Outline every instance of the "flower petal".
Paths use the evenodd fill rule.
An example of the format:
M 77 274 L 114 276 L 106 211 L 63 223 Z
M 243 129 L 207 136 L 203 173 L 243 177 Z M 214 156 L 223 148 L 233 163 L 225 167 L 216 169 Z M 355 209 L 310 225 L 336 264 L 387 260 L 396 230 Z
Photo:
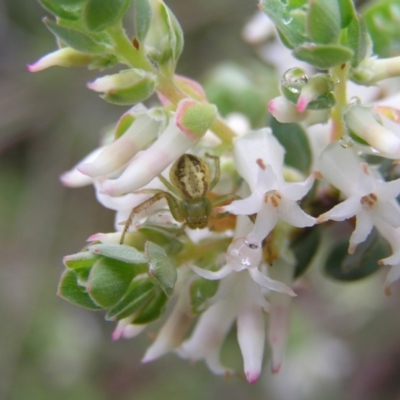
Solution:
M 349 252 L 350 254 L 354 253 L 355 249 L 359 243 L 363 242 L 367 237 L 373 228 L 374 224 L 371 214 L 368 210 L 361 209 L 356 218 L 356 227 L 351 236 L 349 242 Z
M 346 200 L 332 208 L 331 210 L 319 216 L 317 219 L 319 223 L 324 222 L 328 220 L 343 221 L 350 218 L 354 216 L 361 210 L 362 206 L 360 202 L 360 198 L 358 196 L 350 197 Z
M 237 336 L 244 362 L 244 369 L 248 382 L 252 383 L 256 382 L 259 377 L 261 372 L 264 349 L 265 338 L 264 321 L 263 313 L 261 307 L 252 304 L 240 309 L 237 320 Z
M 249 268 L 249 273 L 252 278 L 256 283 L 265 288 L 269 290 L 276 291 L 282 293 L 286 293 L 293 297 L 297 296 L 293 290 L 286 285 L 281 282 L 276 281 L 270 278 L 263 274 L 256 268 L 251 268 L 250 270 Z
M 316 222 L 315 218 L 305 213 L 296 202 L 285 199 L 287 198 L 282 198 L 279 203 L 278 212 L 279 217 L 284 221 L 293 226 L 298 227 L 306 227 L 313 226 Z

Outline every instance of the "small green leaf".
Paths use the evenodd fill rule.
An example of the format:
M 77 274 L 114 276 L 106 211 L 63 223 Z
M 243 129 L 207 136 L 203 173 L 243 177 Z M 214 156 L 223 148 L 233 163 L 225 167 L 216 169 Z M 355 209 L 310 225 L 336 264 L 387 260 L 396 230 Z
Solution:
M 135 264 L 140 264 L 147 263 L 146 257 L 140 252 L 134 248 L 130 246 L 126 245 L 106 244 L 97 244 L 88 247 L 88 250 L 95 254 L 99 254 L 109 258 L 118 260 L 122 261 L 126 263 Z
M 180 252 L 183 248 L 183 244 L 177 237 L 177 236 L 163 228 L 154 225 L 150 225 L 147 221 L 139 230 L 139 232 L 144 234 L 148 240 L 160 246 L 164 249 L 166 253 L 170 255 L 174 255 Z
M 324 269 L 328 276 L 340 281 L 355 281 L 366 277 L 376 272 L 379 268 L 378 261 L 390 254 L 390 248 L 388 244 L 377 232 L 375 228 L 363 243 L 359 244 L 353 254 L 348 254 L 348 240 L 344 241 L 336 246 L 331 252 L 327 259 Z
M 168 296 L 172 295 L 177 277 L 177 272 L 175 267 L 171 260 L 167 255 L 163 248 L 149 241 L 145 245 L 145 252 L 149 265 L 149 271 L 150 275 L 154 277 L 158 282 L 163 290 Z
M 97 42 L 89 35 L 82 31 L 71 28 L 64 26 L 59 25 L 56 23 L 45 18 L 44 18 L 43 22 L 53 34 L 63 42 L 76 50 L 80 51 L 84 53 L 103 53 L 105 50 L 105 46 Z
M 302 229 L 299 235 L 294 238 L 290 245 L 290 248 L 293 252 L 295 256 L 296 262 L 294 276 L 295 279 L 299 278 L 300 276 L 304 274 L 310 265 L 312 259 L 316 253 L 319 248 L 320 238 L 320 231 L 319 226 L 314 226 L 314 227 Z
M 139 42 L 142 42 L 145 38 L 150 27 L 151 20 L 152 16 L 152 11 L 151 6 L 149 0 L 134 0 L 134 17 L 135 35 Z
M 104 258 L 102 257 L 96 262 L 91 270 L 87 286 L 87 290 L 91 297 L 96 303 L 105 308 L 111 307 L 121 299 L 121 298 L 127 290 L 135 274 L 133 265 L 112 259 Z
M 368 49 L 370 40 L 368 34 L 364 20 L 359 16 L 356 18 L 354 18 L 347 28 L 347 35 L 348 47 L 352 50 L 354 54 L 352 60 L 352 66 L 355 67 L 367 56 Z
M 315 0 L 310 3 L 307 18 L 307 26 L 308 34 L 311 40 L 316 43 L 328 44 L 337 42 L 340 33 L 341 25 L 341 19 L 339 6 L 336 0 Z
M 352 21 L 352 19 L 356 17 L 356 13 L 353 2 L 352 0 L 338 0 L 339 10 L 340 8 L 341 22 L 341 28 L 343 29 L 347 27 Z
M 293 55 L 300 60 L 304 61 L 318 68 L 323 69 L 328 69 L 334 66 L 346 63 L 348 61 L 352 58 L 353 52 L 349 48 L 338 45 L 317 45 L 308 43 L 298 47 L 293 51 Z
M 333 107 L 335 105 L 336 101 L 334 96 L 332 93 L 328 93 L 318 97 L 307 105 L 307 109 L 312 110 L 320 110 L 329 109 Z
M 86 0 L 39 0 L 39 2 L 43 7 L 56 16 L 60 18 L 71 20 L 77 20 L 80 18 L 81 10 L 85 1 Z
M 380 0 L 367 9 L 363 15 L 370 35 L 373 43 L 373 52 L 380 57 L 384 58 L 396 56 L 400 54 L 400 0 Z
M 92 301 L 89 295 L 86 291 L 86 289 L 78 284 L 78 275 L 74 271 L 70 270 L 66 270 L 63 274 L 60 281 L 57 294 L 61 297 L 70 302 L 79 306 L 89 309 L 94 310 L 98 310 L 103 309 Z
M 153 299 L 154 295 L 155 287 L 154 283 L 147 278 L 143 278 L 137 279 L 131 282 L 128 289 L 124 295 L 108 312 L 105 319 L 112 320 L 119 320 L 127 317 L 135 313 L 142 307 Z
M 95 262 L 98 258 L 98 256 L 89 251 L 83 251 L 85 252 L 80 252 L 75 254 L 66 256 L 63 258 L 63 262 L 65 266 L 69 269 L 74 270 L 85 268 L 90 268 Z
M 295 123 L 281 123 L 271 116 L 270 126 L 274 135 L 285 149 L 286 150 L 285 157 L 285 164 L 291 167 L 295 168 L 304 173 L 308 174 L 311 166 L 312 156 L 310 145 L 306 133 L 300 125 Z
M 83 13 L 83 20 L 85 25 L 88 30 L 96 32 L 104 30 L 120 21 L 130 4 L 130 0 L 86 0 L 86 4 Z
M 132 322 L 134 324 L 146 324 L 156 320 L 165 312 L 166 305 L 168 300 L 168 298 L 164 292 L 162 290 L 156 295 L 143 307 L 135 314 L 137 315 Z
M 300 45 L 306 41 L 307 37 L 305 30 L 306 12 L 302 7 L 304 2 L 297 4 L 283 0 L 261 0 L 260 2 L 261 8 L 270 18 L 274 23 L 285 46 L 286 46 L 292 49 Z
M 217 291 L 220 282 L 216 281 L 208 280 L 203 278 L 199 278 L 192 282 L 190 286 L 189 291 L 191 306 L 191 310 L 194 315 L 197 315 L 203 312 L 204 310 L 202 307 L 206 301 L 214 296 Z

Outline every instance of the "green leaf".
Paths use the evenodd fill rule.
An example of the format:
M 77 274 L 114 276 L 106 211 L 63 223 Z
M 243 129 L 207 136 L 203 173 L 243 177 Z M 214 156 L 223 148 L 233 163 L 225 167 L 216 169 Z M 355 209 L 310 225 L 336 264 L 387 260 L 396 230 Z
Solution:
M 64 26 L 59 25 L 51 21 L 46 18 L 44 18 L 43 22 L 52 33 L 63 42 L 76 50 L 80 51 L 84 53 L 103 53 L 105 50 L 105 46 L 97 42 L 89 35 L 82 31 Z
M 170 255 L 174 255 L 180 252 L 183 248 L 183 243 L 178 239 L 176 235 L 160 227 L 154 225 L 150 225 L 147 221 L 139 230 L 139 232 L 144 234 L 148 240 L 160 246 L 164 249 L 166 253 Z
M 139 279 L 136 279 L 130 284 L 128 289 L 124 295 L 108 312 L 105 319 L 112 320 L 119 320 L 127 317 L 133 314 L 146 304 L 150 302 L 154 297 L 155 285 L 147 278 L 143 278 Z
M 281 123 L 271 116 L 270 126 L 274 135 L 285 149 L 286 150 L 285 157 L 285 164 L 291 167 L 295 168 L 304 173 L 308 174 L 311 166 L 312 156 L 310 145 L 306 133 L 300 125 L 295 123 Z
M 152 299 L 139 310 L 136 314 L 137 315 L 132 322 L 134 324 L 146 324 L 156 320 L 165 312 L 167 302 L 168 298 L 164 292 L 160 291 L 159 293 L 155 295 Z
M 116 127 L 114 132 L 114 136 L 115 140 L 122 136 L 133 123 L 134 122 L 136 118 L 132 115 L 128 113 L 125 113 L 119 120 Z
M 78 284 L 78 275 L 74 271 L 70 270 L 66 270 L 63 274 L 60 281 L 57 294 L 61 297 L 70 302 L 79 306 L 89 309 L 94 310 L 98 310 L 103 309 L 92 301 L 89 295 L 86 291 L 86 289 Z
M 145 245 L 145 252 L 149 265 L 149 271 L 150 275 L 154 277 L 158 282 L 163 290 L 168 296 L 172 295 L 177 277 L 177 272 L 175 267 L 171 260 L 167 255 L 163 248 L 149 241 Z
M 340 33 L 341 25 L 341 19 L 339 6 L 336 0 L 315 0 L 310 3 L 309 10 L 307 16 L 307 29 L 310 40 L 316 43 L 328 44 L 337 42 Z
M 327 94 L 319 96 L 308 104 L 307 109 L 312 110 L 320 110 L 329 109 L 331 108 L 335 105 L 336 101 L 334 95 L 331 93 L 327 93 Z
M 314 227 L 302 229 L 299 235 L 295 237 L 293 241 L 290 244 L 290 248 L 293 252 L 295 256 L 296 262 L 294 276 L 295 279 L 299 278 L 300 276 L 304 274 L 310 265 L 312 259 L 319 248 L 320 240 L 320 230 L 319 226 L 314 226 Z
M 65 266 L 69 269 L 74 270 L 85 268 L 90 268 L 95 262 L 98 258 L 98 256 L 89 251 L 83 251 L 85 252 L 80 252 L 75 254 L 66 256 L 63 258 L 63 262 Z
M 356 13 L 353 2 L 352 0 L 338 0 L 339 10 L 340 8 L 341 24 L 341 28 L 343 29 L 347 27 L 352 21 L 356 16 Z
M 366 240 L 357 246 L 354 254 L 348 254 L 348 240 L 344 241 L 336 246 L 331 252 L 328 257 L 325 265 L 324 270 L 330 277 L 340 281 L 355 281 L 366 277 L 374 273 L 379 269 L 378 260 L 387 257 L 390 252 L 390 248 L 388 244 L 377 232 L 375 227 Z
M 370 40 L 368 34 L 364 20 L 359 16 L 356 18 L 354 18 L 347 28 L 346 32 L 347 34 L 348 47 L 352 50 L 354 54 L 351 62 L 353 67 L 356 67 L 367 55 Z
M 373 43 L 373 53 L 382 58 L 392 57 L 400 54 L 400 0 L 381 0 L 367 9 L 363 15 L 370 35 Z
M 141 43 L 145 38 L 150 27 L 151 20 L 152 16 L 152 11 L 151 6 L 149 0 L 134 0 L 134 16 L 135 36 Z
M 305 42 L 307 37 L 305 31 L 306 11 L 302 8 L 296 8 L 300 5 L 286 0 L 261 0 L 260 2 L 261 8 L 270 18 L 274 23 L 284 44 L 288 47 L 292 49 L 300 45 Z M 303 6 L 302 1 L 300 6 Z
M 121 298 L 127 290 L 135 274 L 133 265 L 119 261 L 101 257 L 95 264 L 91 270 L 87 286 L 87 290 L 91 297 L 96 303 L 105 308 L 111 307 L 121 299 Z
M 126 245 L 106 244 L 97 244 L 88 247 L 88 250 L 95 254 L 99 254 L 109 258 L 118 260 L 122 261 L 126 263 L 135 264 L 140 264 L 147 263 L 146 257 L 140 252 L 134 248 L 130 246 Z
M 86 4 L 83 13 L 83 20 L 86 28 L 91 31 L 97 32 L 102 31 L 120 21 L 130 4 L 130 0 L 86 0 Z
M 298 59 L 306 62 L 318 68 L 323 69 L 328 69 L 334 66 L 346 63 L 348 61 L 352 58 L 353 52 L 348 48 L 338 45 L 317 45 L 308 43 L 294 49 L 293 54 Z
M 60 18 L 71 20 L 77 20 L 80 18 L 81 10 L 86 0 L 39 0 L 39 2 L 43 7 L 56 16 Z
M 191 306 L 191 310 L 194 315 L 197 315 L 203 312 L 204 310 L 202 307 L 206 301 L 214 296 L 217 291 L 220 282 L 216 281 L 208 280 L 203 278 L 199 278 L 192 282 L 190 286 L 189 291 Z

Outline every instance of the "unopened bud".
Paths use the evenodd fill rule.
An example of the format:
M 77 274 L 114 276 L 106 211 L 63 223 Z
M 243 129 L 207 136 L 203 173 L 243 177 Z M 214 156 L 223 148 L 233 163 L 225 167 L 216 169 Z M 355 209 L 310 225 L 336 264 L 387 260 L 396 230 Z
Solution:
M 140 102 L 146 99 L 154 92 L 156 80 L 155 75 L 137 69 L 123 70 L 117 74 L 109 75 L 96 79 L 95 81 L 87 84 L 88 88 L 97 92 L 101 92 L 105 93 L 101 97 L 108 102 L 120 105 L 128 105 Z
M 367 143 L 380 152 L 389 157 L 393 157 L 400 158 L 400 138 L 396 136 L 396 134 L 382 126 L 373 116 L 369 108 L 359 105 L 350 106 L 343 116 L 346 126 L 355 134 L 367 142 Z
M 30 72 L 37 72 L 53 66 L 61 66 L 65 67 L 80 66 L 85 66 L 89 64 L 92 60 L 92 56 L 75 50 L 69 47 L 64 48 L 60 49 L 46 55 L 41 58 L 33 64 L 28 65 L 27 67 Z
M 400 76 L 400 56 L 384 59 L 378 59 L 375 57 L 368 58 L 363 61 L 358 65 L 356 69 L 352 71 L 352 75 L 351 79 L 355 82 L 362 85 L 373 85 L 380 81 L 384 79 Z

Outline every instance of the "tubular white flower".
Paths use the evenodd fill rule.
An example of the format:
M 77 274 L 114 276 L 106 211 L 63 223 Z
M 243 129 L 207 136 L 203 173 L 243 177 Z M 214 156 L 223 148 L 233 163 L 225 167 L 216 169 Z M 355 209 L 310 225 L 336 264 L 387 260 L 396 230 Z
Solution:
M 145 148 L 154 141 L 157 137 L 160 122 L 156 121 L 148 115 L 144 114 L 138 116 L 131 126 L 127 130 L 123 135 L 109 145 L 100 153 L 96 159 L 89 163 L 81 164 L 78 169 L 82 173 L 92 177 L 104 176 L 112 173 L 123 167 L 141 150 Z
M 93 179 L 87 175 L 83 174 L 79 169 L 81 165 L 94 161 L 104 149 L 104 146 L 94 150 L 90 153 L 82 160 L 70 170 L 64 173 L 60 176 L 60 180 L 62 184 L 68 187 L 80 187 L 88 185 L 94 183 Z
M 166 129 L 156 141 L 147 149 L 137 155 L 117 179 L 109 179 L 104 182 L 101 187 L 101 191 L 112 196 L 117 196 L 140 189 L 148 183 L 165 169 L 181 155 L 195 144 L 198 141 L 192 137 L 185 134 L 176 126 L 175 118 L 172 117 Z
M 250 196 L 242 200 L 237 200 L 226 206 L 220 208 L 220 211 L 240 215 L 250 215 L 258 212 L 253 230 L 247 237 L 247 242 L 254 243 L 260 247 L 263 240 L 272 230 L 280 219 L 293 226 L 300 227 L 311 226 L 315 224 L 315 218 L 306 214 L 297 203 L 312 187 L 315 178 L 313 174 L 305 182 L 288 183 L 283 180 L 283 161 L 284 151 L 282 147 L 269 129 L 262 130 L 249 133 L 235 142 L 235 148 L 234 152 L 235 164 L 239 173 L 248 183 L 252 192 Z
M 351 149 L 344 149 L 337 143 L 332 143 L 322 154 L 319 161 L 320 170 L 326 179 L 346 195 L 347 199 L 318 217 L 319 223 L 329 220 L 342 221 L 356 216 L 356 227 L 350 238 L 349 253 L 353 253 L 357 245 L 365 240 L 375 224 L 379 231 L 381 221 L 395 228 L 400 227 L 400 208 L 395 199 L 400 192 L 400 179 L 388 182 L 383 181 L 380 177 L 375 176 L 359 158 L 355 155 Z

